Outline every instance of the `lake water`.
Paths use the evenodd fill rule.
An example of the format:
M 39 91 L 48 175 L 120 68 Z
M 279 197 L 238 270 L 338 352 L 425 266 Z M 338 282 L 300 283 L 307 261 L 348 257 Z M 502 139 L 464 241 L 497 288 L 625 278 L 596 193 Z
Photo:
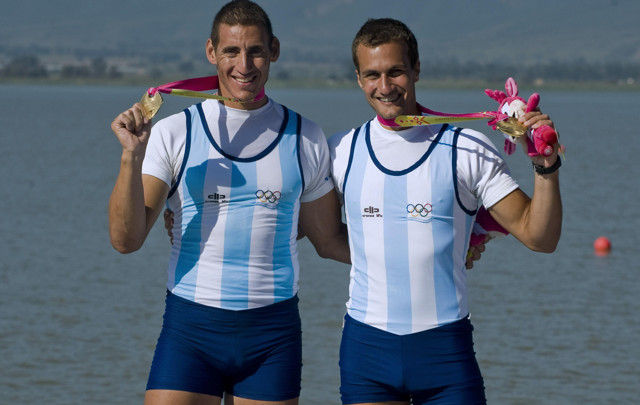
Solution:
M 142 404 L 147 375 L 162 318 L 169 243 L 159 222 L 143 248 L 134 254 L 120 255 L 110 247 L 107 229 L 107 201 L 119 167 L 120 146 L 108 127 L 114 116 L 138 99 L 145 89 L 130 87 L 30 86 L 0 85 L 0 155 L 5 185 L 0 192 L 3 211 L 0 223 L 0 404 Z M 640 322 L 638 246 L 640 175 L 637 117 L 640 101 L 638 93 L 544 91 L 540 106 L 554 118 L 568 153 L 560 174 L 564 208 L 563 235 L 556 253 L 548 255 L 529 252 L 511 237 L 491 242 L 482 259 L 469 274 L 472 315 L 477 356 L 484 376 L 488 401 L 493 404 L 636 404 L 640 395 Z M 301 404 L 339 404 L 338 349 L 348 285 L 348 266 L 317 258 L 307 241 L 300 242 L 301 273 L 300 288 L 304 362 Z M 334 90 L 268 89 L 271 97 L 320 123 L 328 134 L 357 125 L 373 115 L 358 89 Z M 462 113 L 495 108 L 494 103 L 479 90 L 419 91 L 420 103 L 438 110 Z M 519 152 L 508 159 L 514 175 L 528 194 L 532 191 L 532 168 L 526 157 Z M 609 257 L 595 257 L 592 242 L 602 234 L 612 240 L 613 250 Z M 160 116 L 177 111 L 192 101 L 168 96 Z M 475 122 L 471 127 L 490 133 L 485 124 Z M 502 135 L 491 133 L 495 143 L 502 145 Z

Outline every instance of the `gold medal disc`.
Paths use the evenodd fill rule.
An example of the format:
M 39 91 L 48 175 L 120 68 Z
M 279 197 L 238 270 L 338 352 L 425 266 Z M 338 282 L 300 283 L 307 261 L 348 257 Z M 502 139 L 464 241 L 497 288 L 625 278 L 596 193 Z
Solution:
M 163 100 L 159 92 L 150 97 L 147 91 L 141 99 L 140 102 L 148 119 L 152 119 L 156 114 L 159 110 L 163 102 Z
M 521 137 L 527 133 L 527 127 L 521 124 L 515 117 L 510 117 L 505 120 L 499 121 L 496 124 L 497 129 L 501 132 L 513 137 Z

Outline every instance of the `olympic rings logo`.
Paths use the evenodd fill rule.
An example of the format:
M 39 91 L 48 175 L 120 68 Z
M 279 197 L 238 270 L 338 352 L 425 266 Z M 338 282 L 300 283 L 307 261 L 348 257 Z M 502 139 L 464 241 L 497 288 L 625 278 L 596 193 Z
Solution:
M 270 203 L 274 203 L 278 201 L 281 197 L 281 192 L 279 191 L 275 191 L 273 192 L 269 190 L 264 191 L 262 190 L 258 190 L 255 194 L 259 201 L 265 203 L 269 202 Z
M 412 204 L 408 204 L 406 208 L 407 212 L 413 217 L 425 217 L 429 215 L 430 212 L 431 214 L 432 209 L 432 205 L 428 203 L 426 204 L 415 204 L 417 205 Z

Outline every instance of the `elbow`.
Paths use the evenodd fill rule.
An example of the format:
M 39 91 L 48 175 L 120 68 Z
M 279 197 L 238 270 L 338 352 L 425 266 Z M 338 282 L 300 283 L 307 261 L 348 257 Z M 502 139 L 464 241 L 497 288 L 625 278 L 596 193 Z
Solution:
M 346 240 L 342 244 L 340 238 L 333 243 L 318 245 L 314 245 L 316 251 L 319 256 L 324 259 L 329 259 L 337 261 L 343 263 L 347 264 L 351 264 L 350 251 Z
M 122 254 L 127 254 L 132 253 L 138 250 L 139 249 L 127 248 L 128 247 L 113 245 L 112 243 L 112 245 L 115 249 L 117 251 Z
M 110 224 L 109 231 L 110 242 L 113 248 L 120 253 L 124 254 L 133 253 L 141 248 L 147 236 L 137 232 L 133 232 L 124 227 L 120 227 Z
M 111 240 L 111 244 L 113 248 L 117 251 L 122 254 L 127 254 L 135 252 L 141 248 L 141 244 L 135 243 L 132 241 L 114 237 L 112 235 Z
M 331 250 L 327 248 L 324 246 L 315 246 L 316 251 L 319 256 L 324 259 L 328 259 L 331 258 Z
M 556 250 L 560 239 L 558 234 L 558 237 L 554 238 L 548 238 L 536 244 L 529 245 L 528 247 L 533 251 L 541 253 L 548 253 L 546 254 L 554 253 Z
M 338 252 L 338 249 L 336 249 L 336 245 L 328 241 L 324 243 L 314 243 L 314 247 L 319 257 L 326 259 L 338 260 L 337 256 Z
M 535 247 L 531 249 L 536 252 L 549 254 L 555 252 L 557 245 L 553 246 L 549 246 Z

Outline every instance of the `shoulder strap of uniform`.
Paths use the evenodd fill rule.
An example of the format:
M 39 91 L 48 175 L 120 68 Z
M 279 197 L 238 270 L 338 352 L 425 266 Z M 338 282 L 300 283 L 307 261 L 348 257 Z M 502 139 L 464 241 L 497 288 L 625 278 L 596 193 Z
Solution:
M 302 118 L 300 114 L 283 106 L 283 107 L 288 112 L 288 117 L 295 117 L 295 125 L 296 147 L 297 151 L 296 151 L 298 163 L 299 170 L 301 179 L 301 196 L 305 189 L 305 179 L 303 170 L 302 159 L 302 145 L 301 126 Z M 288 126 L 287 127 L 292 129 L 292 127 Z
M 358 136 L 362 129 L 365 133 L 367 128 L 370 122 L 367 122 L 362 126 L 356 129 L 354 133 L 352 138 L 352 142 L 350 147 L 349 158 L 342 187 L 343 193 L 346 192 L 346 185 L 348 178 L 351 166 L 353 161 L 355 149 L 358 137 Z
M 175 193 L 180 182 L 186 167 L 190 151 L 191 145 L 192 116 L 190 109 L 188 108 L 184 110 L 186 121 L 186 135 L 184 153 L 180 170 L 177 177 L 175 182 L 172 186 L 168 195 L 167 200 Z
M 475 215 L 477 211 L 477 208 L 471 210 L 466 208 L 462 202 L 459 195 L 458 183 L 457 168 L 457 143 L 462 127 L 456 127 L 454 133 L 452 143 L 452 166 L 453 184 L 455 192 L 456 200 L 461 209 L 466 213 L 471 216 Z

